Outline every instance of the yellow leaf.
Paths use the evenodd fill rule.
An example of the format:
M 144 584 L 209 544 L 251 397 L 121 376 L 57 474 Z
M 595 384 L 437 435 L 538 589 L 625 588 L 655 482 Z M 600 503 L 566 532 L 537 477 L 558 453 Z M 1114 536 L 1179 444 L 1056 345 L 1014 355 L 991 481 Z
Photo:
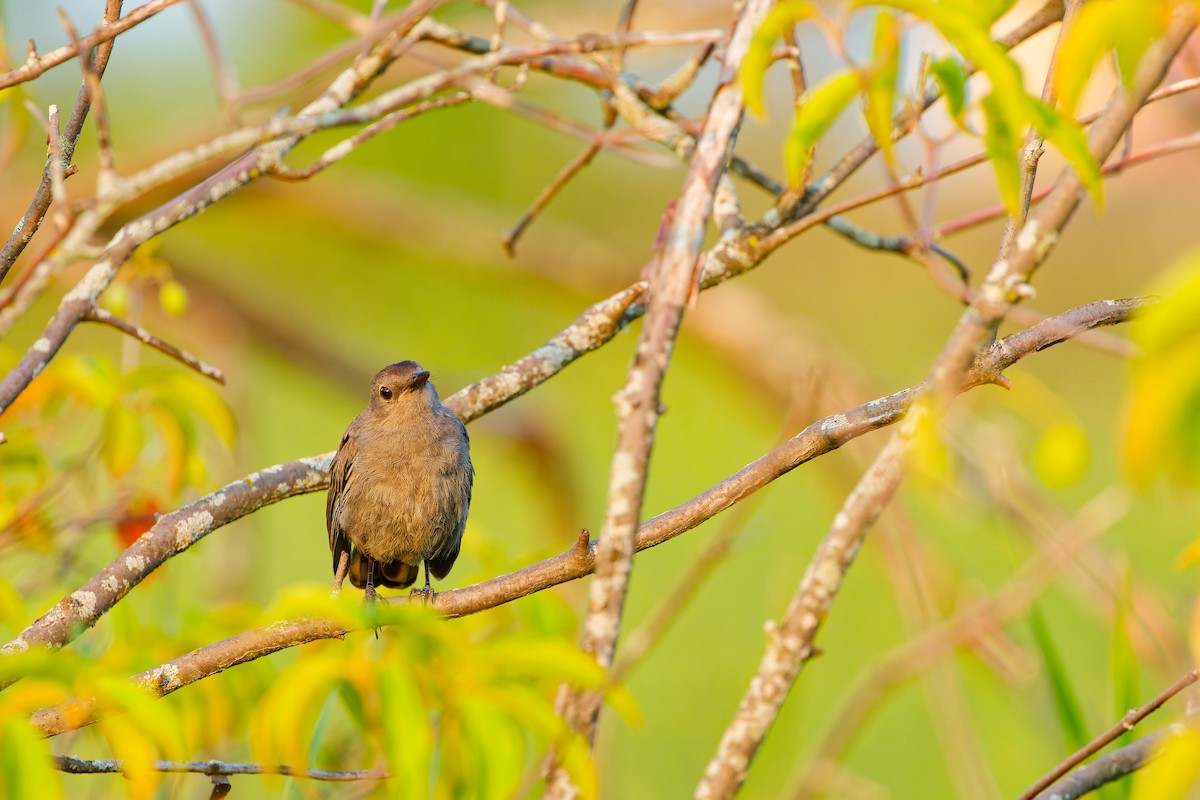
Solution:
M 739 78 L 747 109 L 757 116 L 765 116 L 763 89 L 765 74 L 771 63 L 773 47 L 785 32 L 816 13 L 811 4 L 797 0 L 785 0 L 776 5 L 768 14 L 763 23 L 753 36 L 739 73 Z
M 1200 774 L 1200 734 L 1186 729 L 1181 733 L 1170 736 L 1160 750 L 1161 755 L 1137 772 L 1134 777 L 1131 800 L 1176 800 L 1185 796 L 1197 783 L 1197 778 Z
M 116 404 L 109 408 L 104 425 L 104 436 L 101 448 L 101 457 L 112 476 L 119 477 L 128 473 L 140 454 L 143 446 L 143 434 L 140 418 L 130 410 L 122 405 Z
M 953 461 L 949 450 L 942 436 L 940 428 L 940 418 L 932 412 L 928 398 L 923 396 L 913 406 L 908 413 L 912 435 L 909 445 L 909 460 L 916 474 L 936 483 L 941 483 L 950 479 L 953 472 Z
M 1048 487 L 1061 488 L 1072 485 L 1081 479 L 1086 471 L 1090 458 L 1090 447 L 1086 433 L 1077 425 L 1069 423 L 1058 423 L 1049 427 L 1040 438 L 1034 454 L 1034 465 L 1036 474 Z
M 900 36 L 899 23 L 895 15 L 882 11 L 877 14 L 875 22 L 875 36 L 873 62 L 868 71 L 865 115 L 868 127 L 888 162 L 893 160 L 892 124 L 893 108 L 895 100 L 900 48 Z

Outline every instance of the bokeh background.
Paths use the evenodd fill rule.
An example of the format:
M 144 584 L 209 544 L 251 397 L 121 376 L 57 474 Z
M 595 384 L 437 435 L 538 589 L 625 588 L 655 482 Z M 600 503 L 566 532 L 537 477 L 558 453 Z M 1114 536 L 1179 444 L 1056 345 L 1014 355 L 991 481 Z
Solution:
M 542 188 L 585 144 L 511 112 L 470 104 L 408 121 L 306 183 L 260 181 L 168 232 L 121 279 L 128 315 L 227 371 L 228 385 L 217 390 L 237 425 L 234 444 L 224 448 L 203 424 L 184 487 L 173 492 L 152 438 L 127 474 L 74 484 L 48 511 L 44 547 L 7 549 L 6 569 L 28 622 L 107 563 L 123 546 L 113 521 L 150 509 L 168 510 L 264 466 L 330 450 L 365 401 L 369 377 L 384 364 L 413 357 L 430 369 L 443 398 L 534 350 L 593 302 L 637 280 L 686 168 L 655 149 L 636 160 L 605 151 L 535 220 L 508 258 L 499 242 Z M 1071 568 L 1037 602 L 1092 734 L 1117 720 L 1112 653 L 1125 649 L 1139 666 L 1130 695 L 1143 703 L 1189 665 L 1187 632 L 1196 574 L 1176 561 L 1197 534 L 1195 493 L 1164 481 L 1128 490 L 1120 455 L 1129 366 L 1112 354 L 1072 342 L 1027 359 L 1011 370 L 1012 390 L 984 386 L 959 400 L 950 423 L 954 467 L 906 486 L 861 554 L 818 642 L 824 653 L 806 668 L 749 776 L 746 798 L 791 797 L 813 748 L 860 677 L 919 626 L 905 615 L 899 571 L 910 570 L 942 616 L 1003 584 L 1036 549 L 1035 539 L 1004 506 L 1004 491 L 1047 536 L 1107 486 L 1123 511 L 1094 547 L 1092 566 Z M 705 294 L 687 318 L 667 382 L 645 507 L 647 517 L 686 501 L 819 417 L 920 382 L 961 311 L 913 261 L 865 251 L 824 229 L 805 234 L 752 272 Z M 627 635 L 647 620 L 712 537 L 733 534 L 733 543 L 683 614 L 628 677 L 642 720 L 605 714 L 598 753 L 603 797 L 684 797 L 697 782 L 760 659 L 764 621 L 780 616 L 841 501 L 886 434 L 865 437 L 773 483 L 731 522 L 721 517 L 637 558 L 626 620 Z M 848 751 L 837 796 L 873 797 L 1014 795 L 1073 748 L 1064 736 L 1039 645 L 1024 618 L 885 697 Z M 443 587 L 461 586 L 507 572 L 567 548 L 582 526 L 598 532 L 615 434 L 612 394 L 621 386 L 639 325 L 546 384 L 469 426 L 478 478 L 463 556 Z M 322 493 L 281 502 L 221 530 L 166 566 L 73 647 L 100 653 L 128 627 L 155 626 L 167 659 L 205 641 L 206 624 L 234 609 L 269 607 L 291 588 L 328 581 Z M 1103 212 L 1086 202 L 1037 280 L 1032 307 L 1049 315 L 1093 300 L 1138 295 L 1196 242 L 1195 197 L 1200 161 L 1188 153 L 1137 167 L 1108 182 Z M 118 170 L 130 171 L 229 128 L 191 15 L 180 5 L 120 38 L 105 80 Z M 242 87 L 279 81 L 351 35 L 291 2 L 204 1 Z M 586 600 L 586 580 L 455 625 L 528 627 L 572 640 Z M 10 439 L 82 458 L 104 422 L 100 414 L 41 420 L 27 408 Z M 790 86 L 780 70 L 768 82 L 772 117 L 746 123 L 737 151 L 777 175 Z M 42 135 L 32 129 L 4 167 L 0 220 L 18 220 L 41 171 Z M 27 37 L 45 50 L 65 38 L 48 3 L 2 3 L 7 51 L 21 54 Z M 636 28 L 677 30 L 727 25 L 726 4 L 644 1 L 637 6 Z M 618 4 L 534 2 L 521 8 L 564 37 L 614 26 Z M 596 98 L 586 90 L 533 74 L 521 97 L 596 127 L 603 121 Z M 63 354 L 106 358 L 117 368 L 172 363 L 99 327 L 76 332 Z M 999 202 L 986 166 L 940 184 L 936 217 L 944 221 Z M 1186 95 L 1145 112 L 1133 135 L 1140 146 L 1194 129 L 1200 108 Z M 81 268 L 71 270 L 1 343 L 7 358 L 25 351 Z M 979 279 L 994 256 L 1002 226 L 989 223 L 946 242 Z M 1055 425 L 1083 431 L 1088 447 L 1062 468 L 1038 471 L 1038 445 Z M 38 105 L 73 103 L 80 73 L 68 62 L 25 88 Z M 329 70 L 307 84 L 239 110 L 248 122 L 303 105 L 334 73 Z M 458 57 L 427 45 L 380 80 L 374 92 Z M 861 121 L 847 114 L 817 151 L 818 171 L 864 135 Z M 630 69 L 653 82 L 668 74 L 685 50 L 630 52 Z M 451 24 L 488 36 L 490 12 L 460 1 L 439 12 Z M 881 233 L 903 233 L 894 206 L 884 201 L 851 217 Z M 1034 91 L 1054 34 L 1050 30 L 1020 49 Z M 685 113 L 701 115 L 715 74 L 711 65 L 679 103 Z M 119 778 L 71 778 L 71 795 L 119 793 Z M 181 284 L 189 301 L 183 314 L 166 313 L 158 296 L 165 281 Z M 121 212 L 128 220 L 190 185 L 197 172 Z M 883 170 L 871 161 L 836 199 L 882 184 Z M 315 135 L 288 159 L 303 166 L 342 134 Z M 74 0 L 60 4 L 82 29 L 99 16 L 101 4 Z M 94 142 L 89 128 L 79 146 L 81 174 L 68 183 L 91 182 Z M 235 736 L 192 756 L 247 759 Z M 10 137 L 18 137 L 26 109 L 10 103 L 3 112 Z M 770 199 L 741 185 L 747 216 L 762 213 Z M 818 75 L 832 63 L 815 35 L 810 43 Z M 946 148 L 946 162 L 979 146 L 966 138 Z M 322 786 L 303 790 L 334 797 L 354 790 Z M 272 656 L 284 665 L 304 652 Z

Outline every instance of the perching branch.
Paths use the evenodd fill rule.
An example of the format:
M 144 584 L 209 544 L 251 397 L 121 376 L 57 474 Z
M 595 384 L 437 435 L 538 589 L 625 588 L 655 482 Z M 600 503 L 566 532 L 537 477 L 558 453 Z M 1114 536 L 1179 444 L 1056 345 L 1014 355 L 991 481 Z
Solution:
M 314 458 L 268 468 L 160 519 L 153 528 L 80 590 L 68 597 L 1 649 L 0 653 L 22 652 L 34 645 L 60 648 L 96 621 L 133 586 L 177 551 L 174 542 L 182 537 L 184 548 L 214 529 L 278 499 L 324 488 L 331 452 Z M 638 551 L 661 544 L 702 524 L 802 464 L 834 450 L 852 439 L 900 420 L 911 403 L 926 387 L 922 384 L 816 421 L 785 443 L 694 498 L 639 525 L 634 546 Z M 343 637 L 350 630 L 336 621 L 302 617 L 243 632 L 135 676 L 132 681 L 159 697 L 236 665 L 314 640 Z M 433 607 L 449 618 L 474 614 L 592 573 L 598 546 L 589 542 L 586 530 L 568 551 L 509 574 L 470 586 L 437 593 Z M 1079 307 L 993 344 L 980 356 L 961 388 L 1005 381 L 1002 372 L 1018 360 L 1069 338 L 1072 332 L 1125 322 L 1152 301 L 1139 299 L 1103 301 Z M 55 735 L 94 721 L 97 709 L 85 702 L 39 711 L 33 720 L 43 735 Z M 446 401 L 462 416 L 458 407 L 471 393 L 466 389 Z M 406 596 L 388 602 L 407 603 Z

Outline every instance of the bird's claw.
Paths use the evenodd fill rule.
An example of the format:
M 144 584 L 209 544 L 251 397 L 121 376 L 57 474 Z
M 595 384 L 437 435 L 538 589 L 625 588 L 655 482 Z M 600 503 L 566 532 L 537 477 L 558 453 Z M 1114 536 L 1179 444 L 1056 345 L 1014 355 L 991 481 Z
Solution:
M 426 606 L 432 605 L 436 599 L 436 593 L 430 588 L 413 588 L 410 592 L 410 601 L 414 598 L 420 596 L 423 600 L 423 604 Z

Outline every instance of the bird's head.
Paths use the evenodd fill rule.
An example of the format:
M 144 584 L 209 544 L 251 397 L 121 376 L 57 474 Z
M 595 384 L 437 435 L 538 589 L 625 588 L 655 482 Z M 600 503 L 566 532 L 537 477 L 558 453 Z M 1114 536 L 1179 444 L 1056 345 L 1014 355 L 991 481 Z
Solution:
M 434 386 L 428 382 L 430 373 L 414 361 L 406 360 L 388 366 L 378 372 L 372 380 L 369 407 L 385 412 L 403 409 L 408 410 L 417 407 L 428 407 L 437 396 Z

